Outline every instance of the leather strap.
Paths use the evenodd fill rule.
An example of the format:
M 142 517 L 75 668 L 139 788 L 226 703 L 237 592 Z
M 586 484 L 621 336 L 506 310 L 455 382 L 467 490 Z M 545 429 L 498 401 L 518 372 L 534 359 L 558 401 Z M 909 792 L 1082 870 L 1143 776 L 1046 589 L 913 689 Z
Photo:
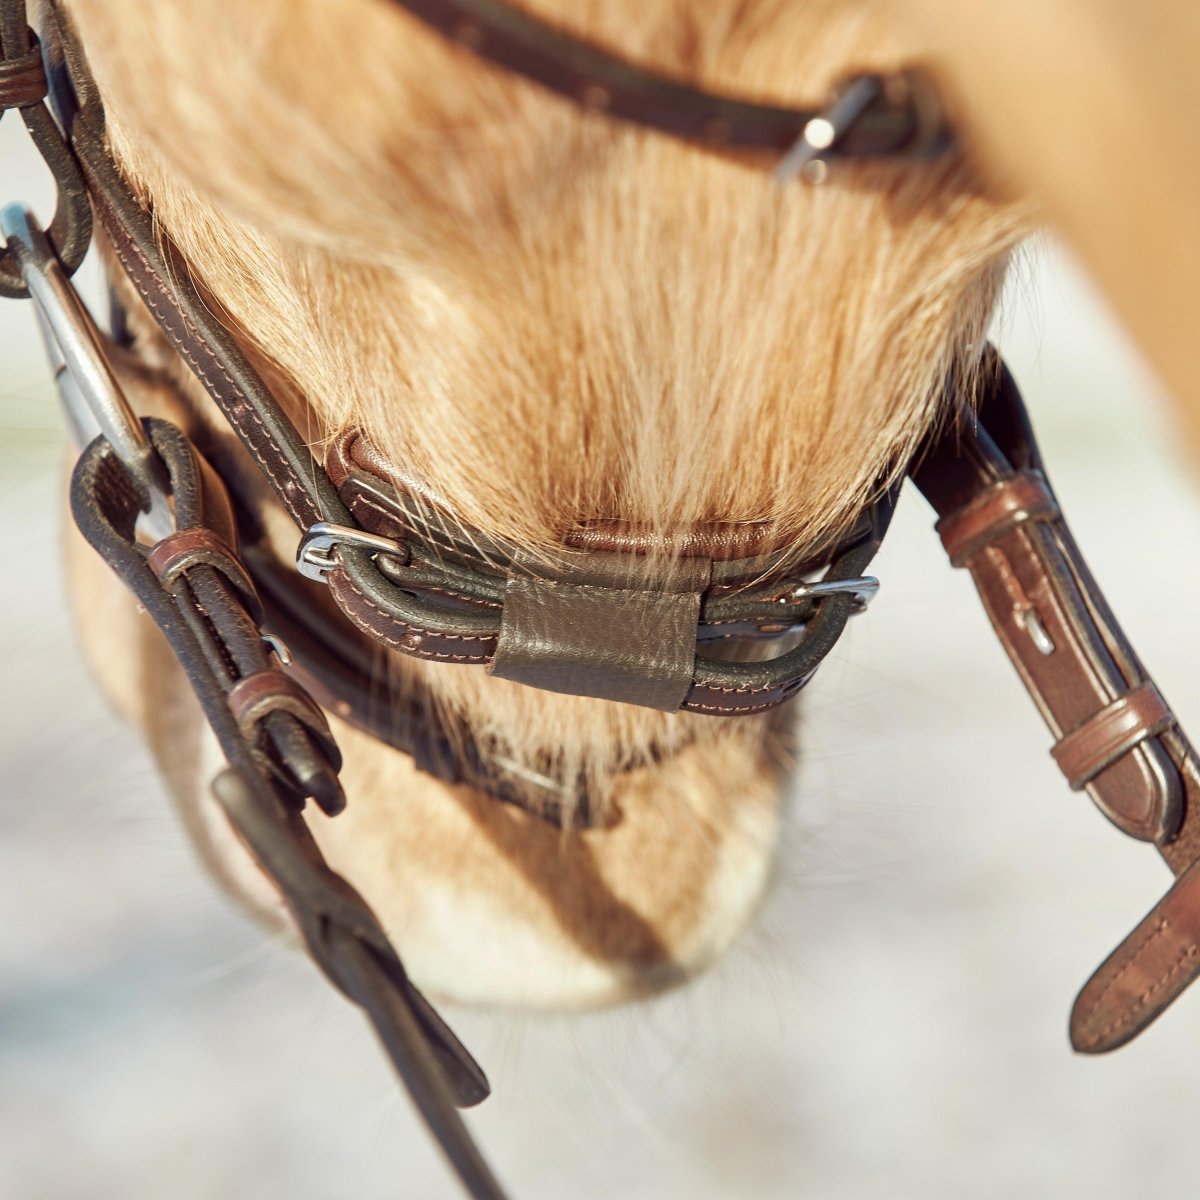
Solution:
M 1071 536 L 1047 479 L 1016 385 L 992 351 L 991 385 L 974 424 L 968 417 L 930 441 L 912 476 L 940 516 L 938 528 L 953 563 L 969 569 L 996 633 L 1055 738 L 1054 756 L 1074 788 L 1086 790 L 1102 813 L 1129 837 L 1154 842 L 1175 872 L 1189 879 L 1200 848 L 1200 781 L 1194 752 L 1115 620 Z M 1193 932 L 1200 928 L 1200 887 L 1180 881 L 1082 991 L 1072 1015 L 1071 1034 L 1075 1048 L 1092 1053 L 1113 1049 L 1148 1025 L 1200 972 Z M 1147 963 L 1154 978 L 1142 986 Z
M 1037 472 L 1020 472 L 998 480 L 958 510 L 945 516 L 938 522 L 937 531 L 953 566 L 960 567 L 966 565 L 974 555 L 1020 524 L 1033 520 L 1052 522 L 1059 519 L 1059 510 L 1042 475 Z
M 509 582 L 522 551 L 459 524 L 435 495 L 375 449 L 361 431 L 353 430 L 332 442 L 325 464 L 341 498 L 364 529 L 401 541 L 404 560 L 379 556 L 373 576 L 367 569 L 371 554 L 347 546 L 338 550 L 338 564 L 326 580 L 342 611 L 360 631 L 396 650 L 433 661 L 487 666 L 495 660 L 506 598 L 519 602 L 530 586 Z M 800 579 L 822 568 L 829 582 L 861 577 L 869 565 L 889 525 L 897 493 L 891 489 L 837 540 L 823 539 L 799 553 L 769 538 L 761 527 L 716 524 L 705 529 L 653 535 L 610 519 L 571 526 L 563 533 L 565 547 L 585 542 L 590 548 L 574 568 L 568 555 L 553 568 L 559 582 L 588 566 L 601 544 L 628 558 L 630 571 L 637 556 L 666 545 L 681 562 L 689 550 L 712 551 L 710 586 L 703 594 L 693 645 L 724 638 L 774 638 L 803 624 L 804 636 L 794 649 L 767 661 L 730 663 L 696 650 L 681 708 L 721 716 L 761 713 L 788 701 L 807 681 L 840 636 L 858 604 L 852 595 L 830 595 L 815 603 L 790 606 L 786 599 Z M 566 626 L 560 621 L 562 656 L 582 661 L 588 652 L 578 645 L 571 651 Z M 574 673 L 575 683 L 585 687 L 581 672 Z M 747 549 L 753 557 L 729 557 Z M 613 662 L 624 651 L 613 646 Z
M 1145 740 L 1163 732 L 1173 724 L 1174 716 L 1153 683 L 1144 683 L 1102 709 L 1079 727 L 1059 740 L 1050 752 L 1073 790 L 1081 790 L 1094 778 Z
M 712 94 L 630 63 L 581 38 L 570 36 L 498 0 L 394 0 L 397 5 L 484 61 L 529 80 L 585 108 L 713 149 L 759 152 L 777 159 L 795 145 L 822 111 L 789 109 Z M 915 71 L 901 71 L 881 80 L 875 100 L 836 144 L 835 154 L 846 157 L 934 157 L 949 150 L 952 138 L 928 80 Z
M 169 588 L 180 577 L 199 565 L 206 565 L 220 572 L 239 595 L 246 610 L 261 620 L 261 604 L 250 576 L 229 544 L 230 534 L 223 537 L 210 528 L 193 528 L 170 534 L 153 548 L 147 558 L 147 563 L 163 585 Z
M 81 165 L 96 215 L 121 266 L 168 341 L 196 375 L 262 471 L 285 508 L 302 528 L 319 521 L 348 521 L 349 517 L 324 473 L 315 469 L 307 444 L 233 338 L 205 302 L 193 274 L 168 235 L 141 205 L 107 149 L 104 111 L 76 37 L 56 2 L 46 5 L 43 41 L 50 64 L 51 96 L 70 143 Z
M 70 508 L 83 535 L 133 591 L 169 641 L 230 764 L 215 790 L 235 829 L 293 913 L 313 959 L 337 988 L 366 1012 L 429 1127 L 475 1200 L 503 1200 L 503 1193 L 454 1109 L 481 1101 L 489 1089 L 478 1065 L 407 977 L 395 951 L 363 898 L 325 863 L 300 814 L 308 798 L 332 815 L 345 804 L 337 775 L 341 760 L 320 714 L 300 688 L 274 668 L 256 620 L 222 570 L 199 558 L 183 571 L 158 577 L 147 562 L 158 546 L 143 550 L 137 539 L 138 493 L 108 443 L 101 436 L 83 452 L 72 476 Z M 228 498 L 178 429 L 162 421 L 146 420 L 145 430 L 169 477 L 178 532 L 222 526 L 229 512 Z
M 9 108 L 17 108 L 35 146 L 54 179 L 56 194 L 54 215 L 46 233 L 67 278 L 80 266 L 91 240 L 92 216 L 87 189 L 77 161 L 43 101 L 49 86 L 37 39 L 27 24 L 25 0 L 0 0 L 0 115 Z M 11 249 L 0 250 L 0 297 L 27 298 L 29 294 Z
M 260 725 L 271 713 L 282 712 L 290 714 L 324 749 L 331 758 L 339 753 L 324 715 L 308 694 L 297 682 L 282 671 L 274 668 L 267 668 L 244 676 L 228 691 L 227 702 L 244 737 L 251 742 L 255 740 Z
M 1073 1047 L 1084 1053 L 1108 1052 L 1126 1043 L 1152 1022 L 1190 985 L 1200 971 L 1200 860 L 1194 861 L 1180 876 L 1172 888 L 1093 975 L 1077 997 L 1071 1016 L 1070 1030 Z
M 47 85 L 43 69 L 40 49 L 35 47 L 19 57 L 0 59 L 0 110 L 23 107 L 40 103 L 47 93 Z
M 611 803 L 601 807 L 593 803 L 584 780 L 559 782 L 557 763 L 510 764 L 481 748 L 471 728 L 435 701 L 431 693 L 411 679 L 402 690 L 390 685 L 384 672 L 381 677 L 378 647 L 342 623 L 313 617 L 318 612 L 300 593 L 306 581 L 284 573 L 267 550 L 250 546 L 245 559 L 265 608 L 264 628 L 284 641 L 292 658 L 285 669 L 326 710 L 412 758 L 416 768 L 451 785 L 461 785 L 521 809 L 559 829 L 610 828 L 621 820 L 620 808 Z

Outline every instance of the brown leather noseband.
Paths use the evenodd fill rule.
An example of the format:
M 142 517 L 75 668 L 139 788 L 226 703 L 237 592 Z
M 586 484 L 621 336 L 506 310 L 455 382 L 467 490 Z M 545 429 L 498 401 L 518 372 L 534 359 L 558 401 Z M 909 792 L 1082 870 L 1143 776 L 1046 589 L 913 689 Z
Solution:
M 326 458 L 329 476 L 356 522 L 354 529 L 323 527 L 302 541 L 299 562 L 325 581 L 346 617 L 365 634 L 405 653 L 436 661 L 484 666 L 493 674 L 555 691 L 597 696 L 671 711 L 682 709 L 727 717 L 763 712 L 784 702 L 804 684 L 876 584 L 863 574 L 889 525 L 896 495 L 889 490 L 845 532 L 797 551 L 764 524 L 718 524 L 679 532 L 639 528 L 617 520 L 592 520 L 564 530 L 562 551 L 555 562 L 534 561 L 520 549 L 464 527 L 376 451 L 361 432 L 353 430 L 334 441 Z M 754 663 L 726 661 L 705 654 L 705 644 L 777 638 L 795 632 L 798 642 L 776 658 Z M 355 575 L 352 556 L 360 544 L 374 554 L 377 573 L 368 579 Z

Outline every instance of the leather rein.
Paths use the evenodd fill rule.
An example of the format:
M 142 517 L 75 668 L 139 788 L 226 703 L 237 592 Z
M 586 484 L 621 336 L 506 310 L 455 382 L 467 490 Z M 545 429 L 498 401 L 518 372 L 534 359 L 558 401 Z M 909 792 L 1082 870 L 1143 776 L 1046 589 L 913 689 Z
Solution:
M 127 584 L 170 641 L 229 763 L 213 791 L 241 839 L 284 897 L 319 968 L 365 1014 L 469 1195 L 482 1200 L 505 1195 L 456 1112 L 489 1094 L 484 1074 L 413 984 L 367 903 L 323 858 L 302 817 L 308 800 L 332 816 L 346 805 L 326 708 L 412 755 L 420 769 L 529 808 L 527 781 L 504 774 L 466 728 L 449 728 L 420 695 L 381 699 L 370 661 L 380 645 L 425 659 L 479 667 L 532 686 L 727 717 L 769 712 L 803 687 L 878 585 L 866 572 L 897 502 L 892 487 L 836 537 L 805 547 L 774 544 L 753 523 L 665 533 L 608 518 L 581 521 L 564 532 L 562 560 L 549 565 L 461 525 L 446 505 L 381 456 L 361 430 L 335 440 L 322 465 L 235 341 L 204 302 L 181 255 L 133 192 L 107 147 L 103 108 L 77 40 L 55 0 L 44 0 L 40 43 L 26 27 L 23 0 L 0 0 L 0 109 L 17 108 L 58 183 L 57 213 L 45 233 L 19 205 L 3 210 L 0 294 L 34 299 L 70 424 L 86 442 L 71 480 L 71 510 L 85 537 Z M 1047 479 L 1018 389 L 993 351 L 987 351 L 985 397 L 975 416 L 949 385 L 949 418 L 908 464 L 908 474 L 939 514 L 938 530 L 953 565 L 970 570 L 994 628 L 1056 741 L 1052 752 L 1073 790 L 1084 790 L 1118 829 L 1157 848 L 1177 877 L 1170 891 L 1084 986 L 1071 1017 L 1074 1047 L 1094 1054 L 1123 1044 L 1151 1023 L 1200 973 L 1200 782 L 1193 750 L 1114 619 L 1071 537 Z M 820 181 L 838 157 L 922 158 L 946 152 L 951 140 L 929 84 L 918 72 L 853 76 L 821 111 L 786 110 L 712 95 L 641 69 L 492 0 L 403 0 L 401 7 L 479 56 L 587 107 L 717 151 L 769 160 L 778 175 Z M 253 494 L 235 472 L 223 479 L 178 426 L 133 416 L 110 365 L 120 346 L 96 329 L 69 281 L 89 245 L 94 214 L 124 273 L 169 343 L 200 381 L 301 531 L 296 573 L 272 560 L 253 539 Z M 585 794 L 533 803 L 535 816 L 592 824 Z M 706 647 L 779 639 L 781 652 L 760 662 L 733 661 Z M 608 629 L 615 599 L 640 616 L 618 644 Z M 346 619 L 336 628 L 308 599 L 323 583 Z

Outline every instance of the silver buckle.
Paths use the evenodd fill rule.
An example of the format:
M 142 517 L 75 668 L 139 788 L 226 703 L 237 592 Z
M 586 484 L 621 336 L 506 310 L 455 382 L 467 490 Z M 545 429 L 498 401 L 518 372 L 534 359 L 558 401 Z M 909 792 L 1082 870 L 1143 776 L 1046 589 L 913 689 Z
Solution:
M 407 555 L 403 544 L 396 540 L 359 529 L 327 522 L 317 522 L 304 532 L 297 550 L 296 563 L 298 571 L 307 578 L 320 582 L 326 582 L 326 577 L 337 564 L 333 553 L 339 545 L 346 545 L 369 551 L 372 555 L 385 554 L 403 559 Z
M 858 611 L 863 611 L 878 592 L 880 583 L 877 577 L 864 576 L 832 581 L 819 581 L 799 584 L 784 598 L 783 603 L 795 603 L 803 600 L 814 599 L 830 595 L 849 594 L 853 596 Z
M 878 75 L 861 75 L 848 80 L 838 88 L 829 104 L 818 115 L 807 122 L 799 138 L 778 162 L 773 175 L 777 183 L 787 184 L 800 175 L 810 184 L 823 184 L 828 172 L 828 164 L 824 156 L 849 130 L 879 96 L 883 83 Z

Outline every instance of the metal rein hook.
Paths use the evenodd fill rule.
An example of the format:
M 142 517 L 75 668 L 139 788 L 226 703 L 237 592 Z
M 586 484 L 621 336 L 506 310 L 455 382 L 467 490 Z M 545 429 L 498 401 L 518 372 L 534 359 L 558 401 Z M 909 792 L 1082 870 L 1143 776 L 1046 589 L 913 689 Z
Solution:
M 156 540 L 168 535 L 174 528 L 167 474 L 116 379 L 103 348 L 104 337 L 78 295 L 46 235 L 27 206 L 12 203 L 0 211 L 0 231 L 34 305 L 66 419 L 76 444 L 85 444 L 98 435 L 104 436 L 129 475 L 143 508 L 142 527 Z

